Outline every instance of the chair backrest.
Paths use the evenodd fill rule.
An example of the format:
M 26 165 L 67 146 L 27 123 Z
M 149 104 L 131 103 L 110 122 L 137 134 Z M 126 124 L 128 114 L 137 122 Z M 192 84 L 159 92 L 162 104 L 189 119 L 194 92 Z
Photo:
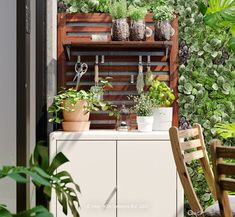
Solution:
M 226 191 L 230 191 L 235 192 L 235 178 L 230 178 L 235 175 L 235 164 L 233 163 L 226 163 L 223 158 L 230 159 L 234 159 L 235 161 L 235 147 L 228 147 L 222 146 L 220 140 L 212 140 L 210 143 L 212 155 L 213 170 L 215 178 L 215 184 L 217 196 L 220 208 L 221 216 L 226 217 L 233 217 L 227 193 Z
M 185 196 L 187 197 L 190 206 L 193 212 L 200 214 L 197 216 L 203 216 L 203 210 L 200 204 L 192 184 L 191 179 L 188 172 L 186 163 L 195 160 L 199 160 L 203 170 L 206 180 L 214 198 L 216 201 L 216 191 L 214 185 L 214 178 L 211 167 L 210 167 L 207 153 L 202 132 L 201 126 L 198 124 L 193 124 L 193 128 L 185 130 L 180 130 L 175 127 L 171 127 L 169 131 L 172 148 L 173 153 L 177 169 L 182 185 L 184 189 Z

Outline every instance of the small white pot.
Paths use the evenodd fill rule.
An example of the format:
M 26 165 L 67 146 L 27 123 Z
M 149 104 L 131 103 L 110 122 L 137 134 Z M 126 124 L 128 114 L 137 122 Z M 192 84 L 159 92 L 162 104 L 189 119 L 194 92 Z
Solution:
M 153 126 L 153 130 L 156 131 L 168 131 L 171 126 L 172 126 L 173 108 L 171 107 L 161 107 L 157 108 L 154 108 L 153 113 L 154 119 Z
M 139 130 L 141 132 L 150 132 L 152 131 L 153 123 L 153 116 L 137 116 L 138 131 Z

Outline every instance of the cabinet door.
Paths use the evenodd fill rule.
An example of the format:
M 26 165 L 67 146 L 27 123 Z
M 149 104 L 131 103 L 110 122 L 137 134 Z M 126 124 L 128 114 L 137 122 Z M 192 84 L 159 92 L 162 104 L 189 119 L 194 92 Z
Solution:
M 81 208 L 79 213 L 81 217 L 116 217 L 116 190 L 110 199 L 108 206 L 104 206 L 113 191 L 116 187 L 116 141 L 57 141 L 57 153 L 62 151 L 70 161 L 60 168 L 60 170 L 65 170 L 69 171 L 74 179 L 79 185 L 81 189 L 81 195 L 79 195 L 80 202 Z M 56 201 L 56 217 L 65 217 L 62 211 L 62 209 L 58 201 Z M 67 216 L 72 217 L 71 213 Z M 51 208 L 54 210 L 52 204 Z
M 117 177 L 117 185 L 118 193 L 117 198 L 118 208 L 117 212 L 119 217 L 177 217 L 176 210 L 176 191 L 177 187 L 176 174 L 176 170 L 172 154 L 170 143 L 167 141 L 124 141 L 118 142 L 117 149 L 117 166 L 118 170 Z

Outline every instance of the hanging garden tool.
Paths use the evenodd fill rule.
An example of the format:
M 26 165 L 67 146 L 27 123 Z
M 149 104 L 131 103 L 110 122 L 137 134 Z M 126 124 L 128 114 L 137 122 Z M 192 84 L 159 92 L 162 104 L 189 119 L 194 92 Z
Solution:
M 147 56 L 147 70 L 145 78 L 145 82 L 146 86 L 150 86 L 152 84 L 153 78 L 153 74 L 151 70 L 151 60 L 150 56 Z
M 98 99 L 102 99 L 103 97 L 101 89 L 101 87 L 99 87 L 99 57 L 97 54 L 95 58 L 94 73 L 94 78 L 95 86 L 92 86 L 91 88 L 96 95 L 96 96 Z
M 138 94 L 142 93 L 144 89 L 144 80 L 143 69 L 142 60 L 142 56 L 139 56 L 139 61 L 138 74 L 136 83 L 136 87 Z
M 85 63 L 81 63 L 81 59 L 79 55 L 77 58 L 77 61 L 75 65 L 75 70 L 76 74 L 73 80 L 74 82 L 77 78 L 76 86 L 76 90 L 78 90 L 78 87 L 81 79 L 83 75 L 87 72 L 88 68 L 88 65 Z

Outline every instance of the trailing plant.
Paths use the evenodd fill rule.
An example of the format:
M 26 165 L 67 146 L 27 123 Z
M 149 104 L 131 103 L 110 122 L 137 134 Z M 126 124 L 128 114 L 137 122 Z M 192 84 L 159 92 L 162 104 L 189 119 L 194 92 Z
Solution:
M 112 106 L 107 102 L 106 102 L 97 95 L 102 95 L 104 92 L 104 88 L 111 85 L 110 84 L 109 82 L 105 80 L 101 80 L 102 86 L 98 86 L 101 88 L 91 88 L 91 89 L 87 91 L 83 90 L 78 91 L 73 88 L 67 89 L 62 89 L 55 97 L 54 103 L 51 105 L 48 111 L 51 113 L 53 113 L 53 117 L 48 121 L 50 122 L 61 123 L 63 120 L 62 116 L 62 112 L 63 110 L 68 111 L 74 111 L 74 107 L 79 100 L 85 100 L 87 104 L 85 108 L 84 108 L 86 112 L 94 111 L 98 111 L 100 110 L 105 111 L 111 108 Z
M 160 6 L 159 6 L 154 9 L 153 10 L 153 20 L 158 21 L 166 21 L 164 20 L 171 21 L 174 17 L 174 8 L 172 6 L 166 5 L 162 5 Z
M 137 116 L 152 116 L 153 114 L 153 102 L 147 94 L 143 93 L 141 95 L 132 97 L 135 104 L 132 108 L 131 111 L 137 114 Z
M 180 50 L 179 83 L 178 87 L 179 93 L 179 117 L 185 117 L 191 124 L 196 122 L 202 124 L 205 141 L 208 145 L 210 140 L 217 137 L 216 131 L 214 129 L 215 124 L 220 123 L 234 123 L 235 116 L 234 112 L 235 104 L 235 94 L 234 89 L 235 81 L 234 77 L 235 65 L 235 55 L 227 48 L 227 44 L 231 37 L 222 29 L 215 31 L 211 28 L 204 25 L 204 16 L 199 10 L 199 1 L 195 0 L 178 0 L 175 9 L 179 16 L 179 34 Z M 211 193 L 205 180 L 200 165 L 195 161 L 188 165 L 194 188 L 201 203 L 204 209 L 208 206 L 212 204 L 213 201 Z M 187 201 L 185 207 L 185 216 L 188 216 L 186 211 L 190 209 Z M 232 145 L 232 139 L 222 142 L 227 145 Z M 207 146 L 208 152 L 210 156 L 210 148 Z
M 71 13 L 87 13 L 94 12 L 98 9 L 96 9 L 99 5 L 99 1 L 97 0 L 67 0 L 63 0 L 68 9 L 66 10 Z
M 228 28 L 229 29 L 232 36 L 228 42 L 229 45 L 231 49 L 235 52 L 235 0 L 209 0 L 207 5 L 206 6 L 202 0 L 200 7 L 201 11 L 205 16 L 204 17 L 204 23 L 214 29 L 224 29 L 226 32 Z
M 154 104 L 154 106 L 164 107 L 168 107 L 171 106 L 175 99 L 175 97 L 173 91 L 168 87 L 166 83 L 162 82 L 161 82 L 158 80 L 154 80 L 150 88 L 149 89 L 149 96 L 152 100 Z
M 113 19 L 120 19 L 127 18 L 127 4 L 126 0 L 113 0 L 110 5 L 109 12 Z
M 25 184 L 29 182 L 29 176 L 34 184 L 37 188 L 42 188 L 44 195 L 50 202 L 52 190 L 54 190 L 59 202 L 63 209 L 64 214 L 67 215 L 69 208 L 74 217 L 79 217 L 78 209 L 80 205 L 78 199 L 77 194 L 80 190 L 79 186 L 74 182 L 70 174 L 66 171 L 62 171 L 58 172 L 61 166 L 69 161 L 61 152 L 59 153 L 53 158 L 51 163 L 49 163 L 48 148 L 43 145 L 43 142 L 39 142 L 36 146 L 33 154 L 30 159 L 29 167 L 15 166 L 3 166 L 0 170 L 0 179 L 8 177 L 19 183 L 23 183 Z M 49 213 L 47 209 L 42 206 L 38 206 L 28 210 L 15 214 L 11 214 L 7 209 L 6 205 L 0 205 L 0 216 L 9 217 L 53 217 L 52 213 Z
M 235 137 L 235 125 L 234 123 L 232 124 L 216 124 L 215 127 L 216 132 L 223 138 L 225 139 L 232 138 L 234 139 Z
M 147 9 L 144 7 L 136 7 L 132 5 L 128 7 L 128 15 L 131 19 L 132 20 L 136 21 L 140 20 L 144 20 L 147 13 Z

